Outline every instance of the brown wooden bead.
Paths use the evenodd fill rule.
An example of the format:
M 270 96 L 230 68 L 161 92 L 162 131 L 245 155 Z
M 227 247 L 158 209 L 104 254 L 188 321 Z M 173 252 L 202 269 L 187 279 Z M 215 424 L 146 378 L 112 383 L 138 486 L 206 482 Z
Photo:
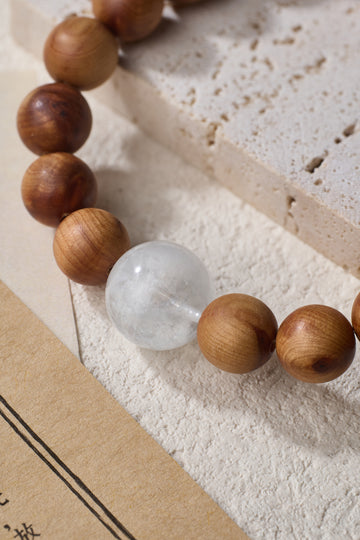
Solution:
M 38 87 L 26 96 L 20 106 L 17 117 L 17 124 L 19 135 L 26 146 L 37 155 L 55 152 L 75 152 L 84 144 L 91 131 L 92 119 L 91 111 L 86 101 L 79 91 L 63 83 L 53 83 Z
M 26 208 L 33 217 L 43 224 L 56 227 L 64 216 L 80 208 L 91 207 L 95 204 L 97 195 L 97 186 L 95 177 L 91 170 L 83 161 L 71 154 L 65 153 L 54 153 L 42 156 L 32 163 L 26 171 L 23 180 L 21 189 L 23 201 Z
M 228 294 L 215 299 L 203 312 L 198 325 L 197 334 L 198 341 L 201 351 L 208 360 L 217 367 L 225 371 L 233 373 L 246 373 L 256 369 L 264 364 L 270 357 L 275 348 L 275 342 L 277 330 L 277 322 L 271 310 L 261 301 L 254 297 L 242 294 Z
M 116 39 L 109 29 L 98 20 L 86 17 L 71 17 L 58 24 L 52 31 L 48 37 L 44 49 L 44 61 L 49 74 L 56 80 L 68 83 L 82 90 L 89 90 L 100 85 L 110 77 L 118 63 L 118 48 Z
M 360 338 L 360 293 L 359 293 L 356 298 L 353 304 L 352 309 L 351 318 L 353 327 L 356 335 L 359 340 Z
M 280 326 L 277 337 L 276 344 L 277 354 L 282 365 L 286 371 L 296 378 L 309 383 L 322 383 L 330 381 L 338 377 L 348 369 L 353 359 L 355 352 L 355 339 L 353 330 L 347 319 L 338 311 L 330 307 L 322 305 L 309 305 L 297 309 L 286 318 Z
M 76 282 L 87 285 L 99 285 L 105 283 L 112 267 L 115 263 L 130 247 L 130 241 L 126 228 L 110 213 L 100 209 L 92 208 L 87 208 L 76 211 L 65 218 L 60 224 L 55 233 L 53 249 L 56 261 L 61 270 L 71 279 Z
M 92 0 L 93 11 L 96 17 L 116 33 L 120 38 L 122 42 L 132 42 L 140 40 L 151 34 L 161 21 L 164 4 L 164 0 Z

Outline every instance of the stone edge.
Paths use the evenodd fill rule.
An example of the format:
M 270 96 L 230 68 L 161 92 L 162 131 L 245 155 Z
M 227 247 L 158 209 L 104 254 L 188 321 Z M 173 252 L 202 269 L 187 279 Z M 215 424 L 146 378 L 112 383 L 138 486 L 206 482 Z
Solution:
M 94 92 L 95 96 L 118 113 L 137 125 L 146 133 L 189 163 L 219 181 L 234 193 L 331 260 L 346 269 L 355 276 L 360 277 L 360 250 L 355 249 L 359 242 L 360 229 L 357 225 L 347 220 L 333 208 L 328 207 L 312 194 L 307 193 L 293 182 L 264 165 L 255 158 L 226 139 L 217 124 L 203 122 L 179 108 L 176 103 L 170 101 L 145 80 L 125 69 L 118 67 L 111 80 Z M 25 0 L 11 0 L 11 29 L 13 37 L 19 44 L 39 58 L 42 58 L 42 44 L 56 21 L 47 18 Z

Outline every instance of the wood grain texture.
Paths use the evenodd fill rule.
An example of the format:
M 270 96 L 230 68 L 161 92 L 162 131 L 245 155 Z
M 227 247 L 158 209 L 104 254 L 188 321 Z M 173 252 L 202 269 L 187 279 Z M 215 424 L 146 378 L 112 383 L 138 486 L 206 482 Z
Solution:
M 356 335 L 359 340 L 360 338 L 360 292 L 356 297 L 353 304 L 352 309 L 351 318 L 353 327 Z
M 62 83 L 52 83 L 38 87 L 27 95 L 20 105 L 17 116 L 17 126 L 19 134 L 24 144 L 33 152 L 40 155 L 55 152 L 76 152 L 85 142 L 90 134 L 92 123 L 92 117 L 90 109 L 85 99 L 78 90 Z
M 85 208 L 72 213 L 61 222 L 55 233 L 53 248 L 56 261 L 62 272 L 75 282 L 87 285 L 99 285 L 105 283 L 112 267 L 115 263 L 130 247 L 130 240 L 126 229 L 121 222 L 110 213 L 100 209 L 92 208 Z
M 25 172 L 21 188 L 22 197 L 25 207 L 34 218 L 45 225 L 56 227 L 64 216 L 81 208 L 94 206 L 97 196 L 97 185 L 95 177 L 90 168 L 81 160 L 72 154 L 59 152 L 42 156 L 32 163 Z
M 164 4 L 164 0 L 92 0 L 93 12 L 98 19 L 105 24 L 117 34 L 122 42 L 132 42 L 140 40 L 146 37 L 154 31 L 161 21 Z
M 205 357 L 218 368 L 233 373 L 246 373 L 256 369 L 264 364 L 270 357 L 275 348 L 275 342 L 277 330 L 277 322 L 271 310 L 261 301 L 254 297 L 243 294 L 229 294 L 220 297 L 213 301 L 204 311 L 198 324 L 197 337 L 200 348 Z
M 355 339 L 353 330 L 347 319 L 338 311 L 330 307 L 322 305 L 309 305 L 300 308 L 291 313 L 280 326 L 277 337 L 276 344 L 277 353 L 280 361 L 285 370 L 297 379 L 311 383 L 322 383 L 330 381 L 338 377 L 348 369 L 352 362 L 355 352 Z
M 109 29 L 98 20 L 86 17 L 71 17 L 58 24 L 49 35 L 44 46 L 44 62 L 49 73 L 55 80 L 68 83 L 82 90 L 90 90 L 100 85 L 110 77 L 115 69 L 118 61 L 118 47 L 116 39 Z

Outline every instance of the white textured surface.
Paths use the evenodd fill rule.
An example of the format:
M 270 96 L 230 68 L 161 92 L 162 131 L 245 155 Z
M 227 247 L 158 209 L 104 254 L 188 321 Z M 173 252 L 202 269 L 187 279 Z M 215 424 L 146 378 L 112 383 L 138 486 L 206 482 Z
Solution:
M 107 320 L 103 288 L 93 289 L 73 284 L 72 288 L 81 340 L 82 357 L 86 366 L 141 424 L 229 514 L 254 539 L 358 539 L 360 535 L 360 430 L 360 379 L 359 354 L 350 370 L 341 379 L 325 385 L 313 386 L 299 383 L 287 376 L 274 359 L 256 373 L 242 377 L 221 373 L 203 359 L 195 343 L 170 353 L 154 353 L 137 349 L 120 336 Z M 349 317 L 352 301 L 359 288 L 359 282 L 242 202 L 226 190 L 148 139 L 134 127 L 116 117 L 102 106 L 96 104 L 94 137 L 81 154 L 98 172 L 102 206 L 116 213 L 128 228 L 133 243 L 154 239 L 165 239 L 178 242 L 193 250 L 207 265 L 216 285 L 217 294 L 235 291 L 253 294 L 268 303 L 280 321 L 294 308 L 307 303 L 325 303 L 338 308 Z
M 253 374 L 238 376 L 221 373 L 203 359 L 195 343 L 170 353 L 154 353 L 137 349 L 120 336 L 110 324 L 106 315 L 103 288 L 93 288 L 72 284 L 83 362 L 116 398 L 253 539 L 286 540 L 293 539 L 358 540 L 360 536 L 360 376 L 359 351 L 350 370 L 338 380 L 324 385 L 312 386 L 294 381 L 283 372 L 274 358 L 265 366 Z M 128 228 L 133 244 L 154 239 L 165 239 L 178 242 L 192 250 L 204 261 L 215 281 L 218 294 L 235 291 L 253 294 L 269 304 L 280 321 L 294 308 L 309 303 L 320 302 L 336 307 L 349 317 L 352 302 L 359 289 L 358 281 L 241 201 L 225 189 L 144 136 L 136 127 L 117 117 L 108 109 L 92 100 L 94 128 L 91 138 L 80 154 L 96 171 L 100 186 L 99 205 L 115 213 Z M 318 4 L 303 2 L 311 8 Z
M 126 48 L 126 58 L 111 81 L 97 93 L 104 101 L 137 123 L 154 137 L 190 162 L 221 181 L 236 193 L 321 252 L 356 275 L 360 274 L 359 215 L 355 202 L 359 199 L 359 161 L 357 152 L 360 136 L 358 120 L 360 77 L 358 54 L 360 43 L 360 5 L 358 0 L 216 0 L 204 2 L 183 10 L 176 16 L 167 10 L 167 17 L 157 32 L 144 42 Z M 89 10 L 89 0 L 13 0 L 15 18 L 14 35 L 26 48 L 41 54 L 43 40 L 52 23 L 70 13 Z M 307 170 L 323 159 L 323 163 L 311 173 Z

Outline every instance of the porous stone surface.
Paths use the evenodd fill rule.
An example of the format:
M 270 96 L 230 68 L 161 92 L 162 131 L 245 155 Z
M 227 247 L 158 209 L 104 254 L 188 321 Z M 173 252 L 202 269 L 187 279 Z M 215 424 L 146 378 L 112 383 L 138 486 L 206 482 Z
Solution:
M 106 313 L 103 286 L 94 288 L 71 284 L 82 361 L 104 386 L 254 540 L 358 540 L 360 536 L 360 416 L 360 355 L 358 351 L 352 367 L 340 378 L 324 385 L 309 385 L 292 379 L 280 367 L 275 356 L 257 372 L 242 376 L 220 372 L 202 357 L 196 342 L 172 352 L 158 353 L 142 350 L 126 341 L 110 323 Z M 79 154 L 95 171 L 99 184 L 99 206 L 113 212 L 128 228 L 133 245 L 149 240 L 170 240 L 188 247 L 205 263 L 215 283 L 217 295 L 233 292 L 253 294 L 268 304 L 279 321 L 300 305 L 321 303 L 333 306 L 349 317 L 353 300 L 359 289 L 359 281 L 245 203 L 219 184 L 146 136 L 140 130 L 94 99 L 89 98 L 94 117 L 94 128 L 89 140 Z M 42 67 L 13 45 L 9 52 L 8 63 L 37 70 L 41 83 L 47 79 Z M 303 2 L 297 6 L 300 14 L 323 7 L 323 18 L 335 2 Z M 354 140 L 354 135 L 345 139 L 345 146 Z M 294 210 L 299 203 L 288 201 Z M 240 8 L 250 2 L 238 2 Z
M 360 356 L 358 352 L 351 368 L 339 379 L 323 385 L 311 385 L 297 381 L 286 374 L 274 356 L 263 368 L 251 374 L 238 376 L 222 372 L 203 359 L 196 342 L 170 352 L 157 353 L 140 349 L 123 338 L 109 322 L 106 312 L 103 289 L 71 284 L 80 338 L 80 349 L 84 364 L 140 423 L 253 539 L 280 540 L 299 539 L 324 540 L 357 540 L 360 536 L 360 430 Z M 202 173 L 142 134 L 140 130 L 93 101 L 94 128 L 90 141 L 79 154 L 95 170 L 99 182 L 100 206 L 115 213 L 128 228 L 133 245 L 153 239 L 174 241 L 192 250 L 206 265 L 216 286 L 216 296 L 231 292 L 251 294 L 261 299 L 272 309 L 280 323 L 291 311 L 302 305 L 317 303 L 333 306 L 349 317 L 353 300 L 359 289 L 359 281 L 303 243 Z
M 222 182 L 236 193 L 324 254 L 356 275 L 360 274 L 360 253 L 359 244 L 360 222 L 356 202 L 359 198 L 359 162 L 357 150 L 359 145 L 358 110 L 360 86 L 360 65 L 358 61 L 360 42 L 360 3 L 356 0 L 214 0 L 200 3 L 174 13 L 168 6 L 162 25 L 148 40 L 125 48 L 125 56 L 112 80 L 96 93 L 104 101 L 139 125 L 158 140 L 174 150 L 189 162 Z M 53 23 L 72 13 L 89 13 L 88 0 L 13 0 L 14 23 L 13 30 L 16 39 L 30 50 L 41 54 L 43 40 Z

